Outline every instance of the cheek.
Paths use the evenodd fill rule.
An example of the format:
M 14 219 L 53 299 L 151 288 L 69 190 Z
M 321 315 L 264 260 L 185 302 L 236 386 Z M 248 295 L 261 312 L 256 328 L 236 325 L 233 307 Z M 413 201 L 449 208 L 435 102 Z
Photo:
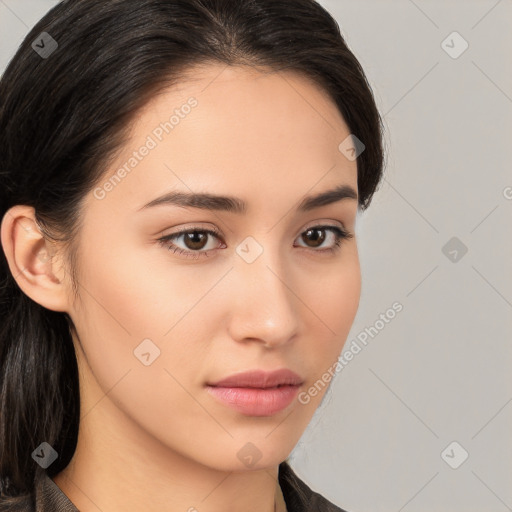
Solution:
M 359 266 L 356 266 L 343 272 L 337 287 L 333 283 L 331 286 L 331 296 L 332 300 L 325 299 L 325 306 L 327 313 L 332 320 L 333 329 L 344 343 L 351 328 L 358 309 L 361 291 L 361 279 Z
M 87 361 L 94 378 L 90 381 L 84 406 L 93 409 L 107 392 L 110 400 L 148 430 L 156 434 L 160 427 L 178 422 L 192 422 L 192 416 L 205 413 L 188 392 L 202 375 L 193 371 L 204 357 L 204 348 L 210 341 L 211 329 L 203 322 L 208 311 L 213 319 L 216 314 L 215 306 L 208 292 L 218 278 L 218 272 L 213 272 L 211 278 L 197 279 L 197 269 L 194 280 L 192 266 L 183 267 L 155 261 L 147 263 L 147 254 L 131 250 L 128 257 L 121 257 L 123 252 L 111 244 L 110 251 L 98 252 L 83 267 L 81 296 L 83 301 L 73 317 Z M 186 428 L 183 435 L 190 431 Z
M 211 326 L 215 323 L 217 307 L 212 298 L 211 288 L 219 280 L 219 269 L 202 270 L 199 278 L 197 268 L 192 265 L 177 265 L 163 248 L 123 250 L 120 243 L 104 243 L 97 246 L 109 248 L 84 256 L 83 274 L 80 279 L 82 304 L 73 319 L 76 325 L 88 360 L 94 372 L 105 375 L 104 383 L 114 382 L 130 368 L 148 367 L 141 362 L 142 354 L 151 353 L 145 358 L 152 361 L 151 366 L 155 365 L 182 373 L 197 364 L 197 355 L 209 341 L 207 319 Z
M 84 298 L 88 302 L 87 313 L 96 317 L 101 324 L 119 334 L 134 341 L 147 337 L 163 338 L 182 319 L 189 314 L 193 315 L 194 306 L 211 286 L 207 272 L 202 271 L 200 280 L 197 276 L 197 270 L 190 266 L 177 265 L 163 248 L 156 247 L 136 249 L 130 246 L 123 250 L 120 244 L 110 244 L 109 250 L 91 255 L 82 279 L 88 292 Z M 212 272 L 212 280 L 218 277 L 218 273 Z
M 322 330 L 326 337 L 335 337 L 338 343 L 345 341 L 358 309 L 361 291 L 361 277 L 359 261 L 356 248 L 354 246 L 351 251 L 340 257 L 339 264 L 332 264 L 328 271 L 319 270 L 314 274 L 310 274 L 310 278 L 303 285 L 308 288 L 304 295 L 308 297 L 309 307 L 318 317 L 319 321 L 323 323 Z
M 310 311 L 304 310 L 310 320 L 308 332 L 304 340 L 304 352 L 308 354 L 311 372 L 318 378 L 332 366 L 339 357 L 351 329 L 358 309 L 361 290 L 361 278 L 359 261 L 355 252 L 349 259 L 348 255 L 339 265 L 334 265 L 331 271 L 313 277 L 314 283 L 304 295 L 307 299 L 307 305 Z

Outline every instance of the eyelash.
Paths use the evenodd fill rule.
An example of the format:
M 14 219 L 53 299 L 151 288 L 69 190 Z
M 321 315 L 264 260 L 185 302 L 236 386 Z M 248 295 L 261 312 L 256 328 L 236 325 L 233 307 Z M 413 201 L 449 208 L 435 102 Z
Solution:
M 168 250 L 185 256 L 189 258 L 196 259 L 202 256 L 208 257 L 209 251 L 193 251 L 185 250 L 177 246 L 170 241 L 180 237 L 184 234 L 195 233 L 205 233 L 219 238 L 220 234 L 217 230 L 204 229 L 200 228 L 187 228 L 160 238 L 157 241 Z M 337 253 L 341 250 L 341 246 L 344 240 L 352 238 L 354 235 L 337 226 L 323 225 L 308 227 L 302 234 L 310 230 L 328 230 L 334 233 L 336 238 L 334 247 L 320 250 L 311 248 L 309 250 L 318 253 L 329 253 L 333 254 Z M 309 249 L 307 247 L 302 248 Z

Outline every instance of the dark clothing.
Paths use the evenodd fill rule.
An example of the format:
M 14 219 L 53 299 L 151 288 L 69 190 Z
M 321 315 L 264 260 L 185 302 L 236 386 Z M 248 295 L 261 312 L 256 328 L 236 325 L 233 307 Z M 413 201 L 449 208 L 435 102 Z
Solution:
M 333 504 L 321 495 L 310 489 L 294 472 L 286 461 L 279 465 L 279 482 L 288 512 L 348 512 Z M 0 501 L 0 511 L 4 512 L 80 512 L 55 483 L 52 479 L 45 474 L 44 478 L 40 481 L 33 497 L 28 495 L 24 504 L 7 506 Z
M 287 512 L 347 512 L 326 499 L 320 494 L 314 491 L 303 481 L 297 476 L 287 462 L 282 462 L 279 467 L 279 482 L 283 495 L 286 504 Z

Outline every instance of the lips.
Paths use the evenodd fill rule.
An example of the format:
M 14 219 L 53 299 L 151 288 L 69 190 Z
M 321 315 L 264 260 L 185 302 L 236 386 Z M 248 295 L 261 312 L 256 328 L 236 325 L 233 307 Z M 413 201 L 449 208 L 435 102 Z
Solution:
M 281 369 L 275 371 L 267 372 L 263 370 L 257 370 L 234 374 L 218 381 L 212 383 L 208 383 L 208 386 L 234 388 L 258 388 L 262 389 L 273 388 L 284 386 L 296 386 L 301 385 L 304 381 L 298 374 L 288 369 Z
M 285 410 L 291 405 L 304 381 L 299 375 L 288 369 L 282 369 L 269 372 L 262 370 L 257 370 L 234 374 L 212 383 L 207 383 L 205 390 L 219 402 L 243 414 L 250 416 L 271 416 Z

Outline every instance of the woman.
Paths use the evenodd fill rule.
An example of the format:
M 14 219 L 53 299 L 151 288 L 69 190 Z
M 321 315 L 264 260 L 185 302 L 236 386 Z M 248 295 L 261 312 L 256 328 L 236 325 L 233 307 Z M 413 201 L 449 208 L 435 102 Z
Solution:
M 361 279 L 355 232 L 356 214 L 368 207 L 383 173 L 382 123 L 363 69 L 346 45 L 333 18 L 314 0 L 110 0 L 67 0 L 54 7 L 29 33 L 0 80 L 1 231 L 0 436 L 0 501 L 2 510 L 121 511 L 342 511 L 306 485 L 292 470 L 287 459 L 324 397 L 358 307 Z

